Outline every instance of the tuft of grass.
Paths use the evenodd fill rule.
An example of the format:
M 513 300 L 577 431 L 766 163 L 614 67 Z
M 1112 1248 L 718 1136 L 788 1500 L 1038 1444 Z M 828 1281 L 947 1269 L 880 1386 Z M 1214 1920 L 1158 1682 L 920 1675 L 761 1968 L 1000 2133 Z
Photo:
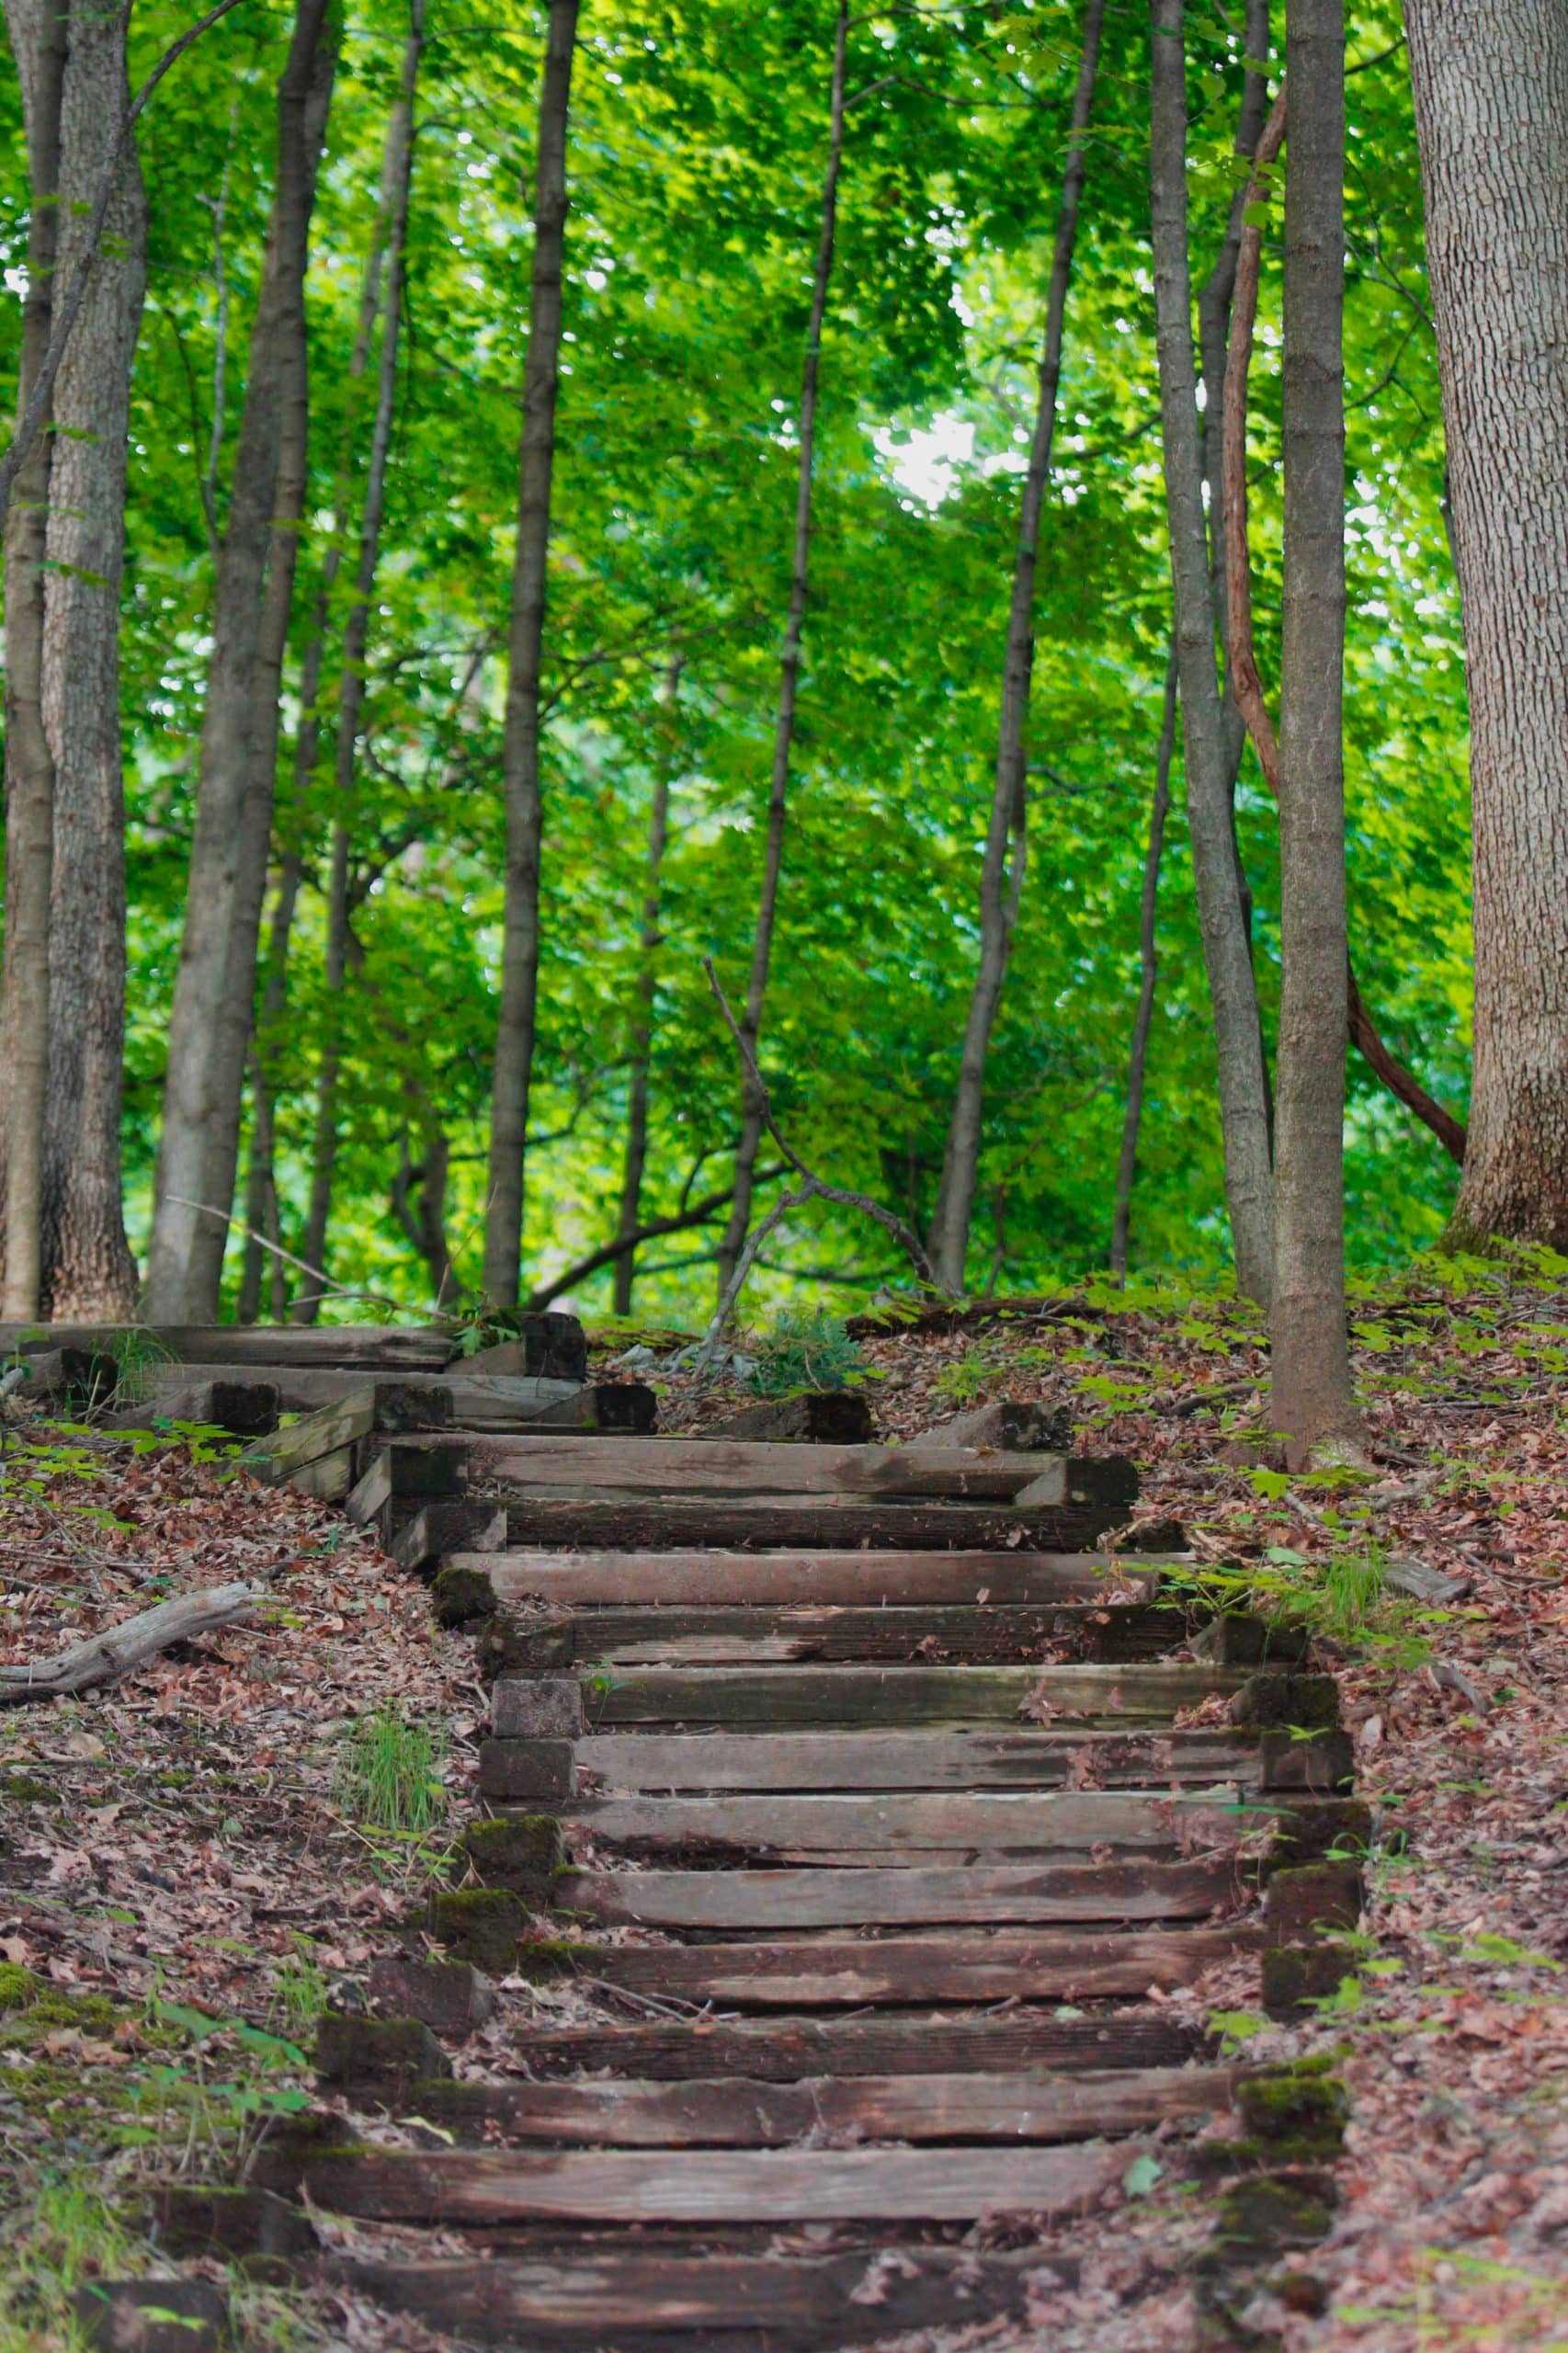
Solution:
M 1355 1636 L 1381 1620 L 1387 1596 L 1387 1562 L 1381 1549 L 1371 1546 L 1358 1552 L 1333 1554 L 1323 1570 L 1321 1588 L 1322 1619 L 1326 1631 L 1344 1640 Z
M 396 1836 L 420 1836 L 433 1828 L 445 1812 L 447 1798 L 437 1772 L 445 1740 L 431 1724 L 407 1721 L 394 1709 L 387 1708 L 356 1721 L 345 1736 L 339 1771 L 339 1789 L 343 1802 L 362 1828 Z
M 781 1312 L 767 1333 L 748 1339 L 747 1347 L 756 1361 L 746 1383 L 756 1394 L 785 1397 L 801 1390 L 839 1390 L 860 1383 L 869 1371 L 862 1352 L 847 1334 L 843 1320 L 815 1311 L 788 1310 Z

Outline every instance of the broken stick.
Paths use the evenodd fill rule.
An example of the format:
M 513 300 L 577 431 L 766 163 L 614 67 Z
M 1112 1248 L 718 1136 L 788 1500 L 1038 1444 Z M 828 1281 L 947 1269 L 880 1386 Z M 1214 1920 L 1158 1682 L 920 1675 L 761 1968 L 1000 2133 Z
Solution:
M 246 1621 L 267 1593 L 265 1586 L 240 1583 L 173 1598 L 74 1645 L 51 1658 L 17 1665 L 0 1665 L 0 1707 L 71 1694 L 118 1679 L 176 1643 Z

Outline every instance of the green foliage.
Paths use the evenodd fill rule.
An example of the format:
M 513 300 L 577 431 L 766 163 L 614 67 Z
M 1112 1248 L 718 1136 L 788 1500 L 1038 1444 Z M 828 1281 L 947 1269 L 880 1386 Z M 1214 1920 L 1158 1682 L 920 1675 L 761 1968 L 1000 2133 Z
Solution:
M 410 1722 L 394 1710 L 385 1709 L 351 1723 L 343 1738 L 338 1793 L 353 1819 L 369 1831 L 401 1838 L 424 1836 L 440 1821 L 448 1800 L 437 1772 L 444 1747 L 442 1733 L 426 1722 Z
M 837 1390 L 858 1384 L 868 1377 L 867 1362 L 856 1343 L 848 1337 L 843 1320 L 808 1309 L 782 1311 L 767 1333 L 748 1339 L 748 1349 L 756 1360 L 746 1384 L 760 1396 L 786 1396 L 801 1390 Z

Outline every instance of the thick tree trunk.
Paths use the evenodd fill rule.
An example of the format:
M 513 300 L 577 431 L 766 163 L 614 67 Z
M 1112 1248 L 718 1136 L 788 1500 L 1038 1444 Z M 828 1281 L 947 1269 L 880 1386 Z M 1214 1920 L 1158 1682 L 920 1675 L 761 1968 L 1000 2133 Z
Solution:
M 775 929 L 802 642 L 808 598 L 816 417 L 822 340 L 836 239 L 837 196 L 844 142 L 848 0 L 840 0 L 836 14 L 829 108 L 828 149 L 811 305 L 802 365 L 791 584 L 781 657 L 761 886 L 747 990 L 739 1027 L 752 1063 L 756 1055 Z M 765 1127 L 762 1092 L 746 1074 L 747 1055 L 743 1054 L 742 1129 L 734 1164 L 733 1203 L 718 1254 L 719 1298 L 725 1299 L 750 1223 L 756 1159 Z
M 54 841 L 49 926 L 49 1072 L 43 1159 L 41 1303 L 54 1318 L 116 1321 L 132 1313 L 137 1285 L 120 1209 L 120 1137 L 125 983 L 125 903 L 119 662 L 119 595 L 123 563 L 130 381 L 144 294 L 146 206 L 134 143 L 127 142 L 105 222 L 103 241 L 54 387 L 41 706 L 54 767 Z M 59 274 L 74 270 L 128 104 L 124 16 L 72 0 L 62 100 Z
M 503 744 L 506 835 L 501 995 L 493 1078 L 489 1188 L 483 1266 L 483 1289 L 494 1304 L 515 1306 L 520 1283 L 527 1131 L 534 1052 L 540 946 L 539 904 L 542 808 L 540 767 L 540 692 L 562 320 L 564 239 L 567 212 L 566 149 L 572 71 L 580 0 L 550 0 L 534 184 L 535 237 L 520 445 L 518 524 L 512 587 L 509 675 Z
M 1033 610 L 1040 519 L 1051 467 L 1066 305 L 1081 198 L 1087 170 L 1087 136 L 1105 12 L 1105 0 L 1088 0 L 1055 239 L 1031 447 L 1023 485 L 1005 658 L 995 779 L 981 876 L 981 952 L 961 1047 L 960 1069 L 928 1248 L 939 1287 L 961 1294 L 980 1155 L 985 1063 L 1015 931 L 1023 873 L 1027 794 L 1027 734 L 1034 650 Z M 1009 837 L 1017 844 L 1014 873 L 1008 875 Z
M 1131 1211 L 1143 1103 L 1147 1053 L 1158 975 L 1156 932 L 1158 889 L 1170 799 L 1170 778 L 1175 745 L 1178 699 L 1176 665 L 1174 653 L 1167 665 L 1140 908 L 1141 988 L 1131 1040 L 1127 1097 L 1116 1185 L 1109 1270 L 1119 1281 L 1125 1280 L 1128 1264 Z
M 1343 676 L 1346 611 L 1344 528 L 1344 298 L 1345 0 L 1287 0 L 1287 49 L 1291 124 L 1286 176 L 1283 369 L 1284 517 L 1279 782 L 1282 972 L 1276 1098 L 1275 1276 L 1272 1309 L 1272 1426 L 1285 1434 L 1292 1467 L 1303 1467 L 1318 1446 L 1355 1438 L 1345 1293 L 1343 1179 L 1347 966 L 1344 825 Z
M 631 1313 L 634 1284 L 636 1240 L 642 1220 L 641 1202 L 647 1152 L 651 1063 L 656 996 L 662 866 L 666 844 L 669 798 L 676 766 L 678 732 L 678 687 L 681 665 L 678 657 L 671 663 L 666 684 L 665 740 L 655 773 L 649 828 L 636 1006 L 632 1026 L 626 1151 L 616 1240 L 626 1245 L 614 1263 L 614 1313 L 623 1317 Z
M 275 528 L 287 444 L 302 430 L 305 357 L 304 282 L 311 214 L 336 54 L 338 23 L 330 0 L 299 0 L 293 36 L 278 90 L 278 163 L 266 262 L 253 335 L 227 524 L 219 563 L 183 940 L 171 1014 L 155 1211 L 149 1257 L 146 1312 L 167 1324 L 215 1320 L 224 1226 L 200 1214 L 200 1204 L 228 1213 L 229 1198 L 208 1201 L 213 1174 L 226 1165 L 231 1190 L 235 1146 L 227 1136 L 226 1100 L 238 1128 L 239 1076 L 231 1073 L 236 994 L 254 969 L 263 881 L 246 869 L 267 854 L 277 722 L 269 716 L 257 741 L 257 700 L 269 669 L 262 644 L 267 612 L 268 576 L 283 534 Z
M 348 947 L 350 863 L 357 760 L 362 723 L 371 604 L 379 561 L 397 387 L 405 247 L 414 162 L 414 107 L 425 37 L 425 0 L 413 0 L 401 89 L 388 133 L 383 174 L 385 298 L 377 389 L 361 518 L 354 598 L 345 626 L 335 738 L 335 811 L 330 857 L 325 953 L 325 1006 L 312 1151 L 311 1196 L 300 1254 L 311 1267 L 324 1270 L 338 1141 L 338 1100 Z M 319 1304 L 319 1290 L 312 1285 L 297 1303 L 293 1321 L 311 1321 Z
M 29 1321 L 38 1313 L 40 1289 L 43 1150 L 49 1036 L 48 943 L 55 774 L 42 709 L 45 564 L 51 440 L 40 430 L 21 467 L 5 522 L 5 789 L 6 844 L 5 952 L 0 991 L 0 1193 L 3 1197 L 5 1262 L 0 1313 L 6 1320 Z M 21 84 L 27 130 L 29 189 L 28 271 L 18 383 L 18 416 L 25 413 L 49 345 L 57 240 L 62 91 L 67 47 L 67 19 L 57 0 L 8 0 L 6 17 Z
M 1499 1234 L 1568 1247 L 1568 825 L 1563 813 L 1563 777 L 1568 768 L 1568 11 L 1550 0 L 1405 0 L 1426 200 L 1427 267 L 1442 381 L 1455 550 L 1462 598 L 1471 710 L 1475 960 L 1474 1059 L 1469 1137 L 1453 1230 L 1467 1244 Z
M 1152 0 L 1152 207 L 1155 297 L 1168 529 L 1189 832 L 1216 1040 L 1226 1188 L 1239 1288 L 1260 1304 L 1267 1304 L 1272 1278 L 1272 1188 L 1268 1087 L 1244 903 L 1234 850 L 1231 780 L 1215 655 L 1215 616 L 1204 510 L 1192 325 L 1187 196 L 1187 107 L 1183 0 Z

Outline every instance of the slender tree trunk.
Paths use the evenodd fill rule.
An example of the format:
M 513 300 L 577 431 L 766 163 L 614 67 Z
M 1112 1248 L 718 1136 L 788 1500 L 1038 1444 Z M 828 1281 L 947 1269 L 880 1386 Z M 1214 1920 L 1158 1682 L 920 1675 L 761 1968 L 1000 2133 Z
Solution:
M 1152 0 L 1152 201 L 1153 261 L 1166 498 L 1188 824 L 1216 1040 L 1226 1189 L 1239 1289 L 1267 1305 L 1272 1276 L 1272 1188 L 1268 1087 L 1243 898 L 1235 858 L 1223 715 L 1215 663 L 1215 617 L 1204 516 L 1192 325 L 1187 198 L 1187 95 L 1182 0 Z
M 281 1235 L 263 1224 L 262 1210 L 270 1199 L 276 1222 L 278 1196 L 273 1164 L 277 1090 L 276 1045 L 287 1008 L 289 958 L 292 926 L 303 878 L 302 831 L 320 747 L 322 684 L 329 619 L 353 491 L 353 466 L 358 423 L 358 403 L 352 399 L 337 464 L 332 524 L 323 559 L 299 682 L 300 720 L 294 741 L 289 813 L 269 933 L 254 1058 L 253 1099 L 255 1106 L 247 1188 L 247 1233 L 241 1298 L 259 1302 L 264 1257 L 270 1268 L 273 1319 L 281 1322 L 287 1309 L 287 1276 L 282 1261 L 262 1248 L 257 1233 L 278 1242 Z M 400 96 L 388 120 L 376 222 L 362 277 L 358 318 L 347 371 L 351 393 L 367 373 L 385 287 L 388 236 L 403 167 L 404 117 Z
M 632 1026 L 626 1154 L 616 1239 L 628 1245 L 614 1263 L 614 1313 L 621 1317 L 631 1314 L 635 1271 L 634 1238 L 641 1225 L 641 1199 L 647 1154 L 651 1062 L 657 984 L 661 871 L 666 844 L 669 796 L 675 772 L 678 734 L 678 684 L 682 665 L 678 656 L 671 663 L 666 681 L 665 742 L 656 768 L 650 817 L 636 1007 Z
M 1279 780 L 1282 971 L 1276 1102 L 1275 1272 L 1272 1321 L 1272 1422 L 1286 1437 L 1292 1467 L 1303 1467 L 1318 1447 L 1356 1438 L 1346 1334 L 1343 1200 L 1347 960 L 1344 826 L 1343 673 L 1346 618 L 1344 359 L 1345 0 L 1288 0 L 1287 30 L 1291 128 L 1286 175 L 1283 370 L 1284 520 Z
M 802 367 L 791 581 L 780 667 L 761 886 L 747 991 L 739 1026 L 748 1052 L 743 1054 L 742 1129 L 735 1160 L 733 1206 L 718 1252 L 719 1298 L 725 1298 L 750 1224 L 756 1160 L 764 1130 L 764 1104 L 759 1089 L 746 1074 L 748 1058 L 755 1063 L 764 1008 L 777 912 L 800 670 L 809 590 L 812 488 L 821 351 L 836 237 L 837 198 L 844 144 L 848 0 L 840 0 L 836 13 L 830 92 L 828 148 L 822 199 L 822 214 Z
M 427 1102 L 422 1101 L 423 1151 L 419 1163 L 411 1160 L 406 1131 L 403 1137 L 401 1165 L 392 1192 L 392 1209 L 408 1237 L 424 1260 L 430 1279 L 432 1299 L 437 1313 L 446 1308 L 456 1292 L 456 1280 L 445 1221 L 449 1142 Z
M 1023 874 L 1027 788 L 1027 734 L 1034 651 L 1033 610 L 1041 511 L 1050 475 L 1067 295 L 1087 160 L 1087 136 L 1104 18 L 1106 0 L 1088 0 L 1050 280 L 1032 443 L 1023 485 L 1005 658 L 995 779 L 980 882 L 981 952 L 961 1047 L 960 1069 L 928 1248 L 939 1287 L 954 1295 L 961 1292 L 981 1148 L 985 1063 L 1013 939 Z M 1009 835 L 1017 843 L 1014 877 L 1007 873 Z
M 338 24 L 331 0 L 299 0 L 290 53 L 279 83 L 278 175 L 264 274 L 253 334 L 228 517 L 218 569 L 184 934 L 173 1001 L 147 1294 L 148 1316 L 170 1324 L 213 1320 L 224 1228 L 199 1214 L 217 1162 L 233 1167 L 233 1148 L 218 1134 L 228 1094 L 238 1118 L 238 1081 L 224 1084 L 225 1010 L 243 972 L 253 969 L 261 892 L 244 863 L 266 855 L 267 830 L 259 824 L 258 792 L 270 817 L 271 767 L 256 737 L 257 700 L 268 675 L 262 637 L 268 623 L 268 576 L 283 534 L 275 528 L 287 440 L 301 431 L 304 393 L 304 278 L 316 176 L 336 56 Z M 227 1197 L 209 1205 L 228 1214 Z
M 1568 1245 L 1568 830 L 1562 781 L 1568 767 L 1568 12 L 1552 0 L 1406 0 L 1406 21 L 1426 199 L 1427 267 L 1437 339 L 1470 695 L 1473 828 L 1474 1051 L 1469 1138 L 1452 1234 L 1469 1246 L 1495 1235 Z
M 49 1041 L 49 916 L 52 859 L 54 769 L 41 707 L 51 439 L 48 429 L 40 431 L 20 471 L 5 520 L 5 772 L 6 835 L 5 952 L 0 991 L 0 1187 L 3 1190 L 5 1261 L 0 1313 L 27 1322 L 37 1315 L 40 1295 L 43 1151 Z M 22 87 L 29 173 L 28 271 L 18 385 L 18 415 L 25 412 L 47 349 L 51 321 L 57 238 L 62 92 L 67 46 L 67 19 L 58 0 L 8 0 L 6 15 Z
M 399 100 L 388 135 L 383 191 L 390 198 L 385 241 L 385 302 L 375 408 L 366 479 L 354 597 L 345 628 L 335 744 L 335 811 L 330 856 L 325 960 L 325 1011 L 312 1151 L 311 1196 L 300 1254 L 312 1267 L 324 1270 L 338 1141 L 338 1090 L 342 1062 L 344 995 L 347 971 L 349 874 L 357 762 L 363 715 L 370 613 L 380 552 L 397 388 L 405 247 L 414 159 L 414 106 L 425 36 L 425 0 L 413 0 Z M 294 1321 L 313 1321 L 320 1293 L 308 1293 L 296 1302 Z
M 120 1185 L 120 1125 L 125 985 L 125 904 L 119 663 L 119 593 L 123 563 L 130 382 L 144 289 L 145 199 L 133 144 L 127 144 L 107 215 L 104 240 L 55 382 L 41 705 L 54 766 L 54 845 L 49 927 L 49 1069 L 42 1193 L 42 1304 L 54 1318 L 119 1321 L 133 1312 L 137 1281 L 123 1227 Z M 82 0 L 72 0 L 62 105 L 59 274 L 72 270 L 127 107 L 125 18 Z
M 508 684 L 503 745 L 506 832 L 502 982 L 493 1079 L 489 1184 L 483 1267 L 483 1289 L 494 1304 L 513 1306 L 519 1291 L 528 1121 L 534 1051 L 540 951 L 540 879 L 542 809 L 540 766 L 540 692 L 562 317 L 564 241 L 567 212 L 566 147 L 574 49 L 581 0 L 550 0 L 546 59 L 542 76 L 534 192 L 535 236 L 520 445 L 518 523 L 512 587 Z
M 1140 909 L 1141 986 L 1131 1040 L 1126 1108 L 1117 1176 L 1109 1267 L 1115 1279 L 1124 1281 L 1127 1273 L 1131 1211 L 1143 1102 L 1147 1053 L 1158 975 L 1156 925 L 1159 881 L 1170 801 L 1170 778 L 1175 745 L 1178 699 L 1176 665 L 1174 652 L 1166 668 L 1162 718 Z

